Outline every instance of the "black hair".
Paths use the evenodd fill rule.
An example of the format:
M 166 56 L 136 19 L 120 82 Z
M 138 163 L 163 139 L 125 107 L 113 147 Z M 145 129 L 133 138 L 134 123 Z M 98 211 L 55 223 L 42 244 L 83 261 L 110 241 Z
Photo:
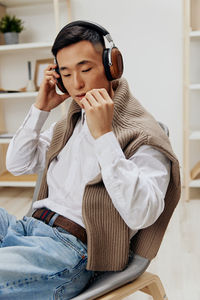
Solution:
M 88 28 L 84 26 L 77 25 L 69 27 L 66 24 L 66 26 L 62 28 L 60 32 L 58 34 L 55 40 L 51 50 L 55 58 L 56 56 L 58 51 L 72 44 L 74 44 L 81 41 L 86 40 L 90 42 L 95 46 L 95 45 L 100 43 L 104 49 L 105 47 L 105 42 L 103 36 L 93 29 Z

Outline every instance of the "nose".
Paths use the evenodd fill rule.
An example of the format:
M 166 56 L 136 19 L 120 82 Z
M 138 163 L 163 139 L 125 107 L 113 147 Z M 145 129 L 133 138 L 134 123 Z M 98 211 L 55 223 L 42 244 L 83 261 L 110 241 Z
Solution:
M 83 79 L 79 73 L 78 72 L 74 74 L 73 80 L 74 88 L 77 90 L 79 90 L 83 88 L 85 84 Z

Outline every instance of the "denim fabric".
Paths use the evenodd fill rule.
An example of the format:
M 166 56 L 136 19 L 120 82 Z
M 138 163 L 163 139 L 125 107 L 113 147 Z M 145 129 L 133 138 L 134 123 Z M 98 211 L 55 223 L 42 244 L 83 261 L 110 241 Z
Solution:
M 16 217 L 7 213 L 4 209 L 0 208 L 0 299 L 7 300 L 19 300 L 23 299 L 34 300 L 58 300 L 71 299 L 82 291 L 91 278 L 93 272 L 86 270 L 87 256 L 87 246 L 75 237 L 61 228 L 52 227 L 32 217 L 24 217 L 23 220 L 16 220 Z

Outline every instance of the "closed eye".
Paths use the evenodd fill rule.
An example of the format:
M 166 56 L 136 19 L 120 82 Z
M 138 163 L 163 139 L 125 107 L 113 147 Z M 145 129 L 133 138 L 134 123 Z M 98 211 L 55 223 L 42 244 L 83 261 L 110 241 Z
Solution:
M 64 77 L 68 77 L 72 74 L 65 74 L 67 75 L 63 75 Z
M 82 72 L 87 72 L 91 70 L 92 68 L 91 67 L 85 70 L 82 70 Z
M 82 72 L 87 72 L 91 70 L 93 68 L 91 67 L 85 70 L 82 70 Z M 72 75 L 70 74 L 63 74 L 64 77 L 68 77 Z

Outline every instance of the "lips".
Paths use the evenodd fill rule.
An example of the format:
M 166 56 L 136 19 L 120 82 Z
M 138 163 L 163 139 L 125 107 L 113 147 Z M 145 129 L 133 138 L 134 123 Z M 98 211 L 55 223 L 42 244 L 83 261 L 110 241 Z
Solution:
M 86 94 L 87 93 L 83 93 L 75 96 L 78 97 L 76 98 L 82 99 Z

